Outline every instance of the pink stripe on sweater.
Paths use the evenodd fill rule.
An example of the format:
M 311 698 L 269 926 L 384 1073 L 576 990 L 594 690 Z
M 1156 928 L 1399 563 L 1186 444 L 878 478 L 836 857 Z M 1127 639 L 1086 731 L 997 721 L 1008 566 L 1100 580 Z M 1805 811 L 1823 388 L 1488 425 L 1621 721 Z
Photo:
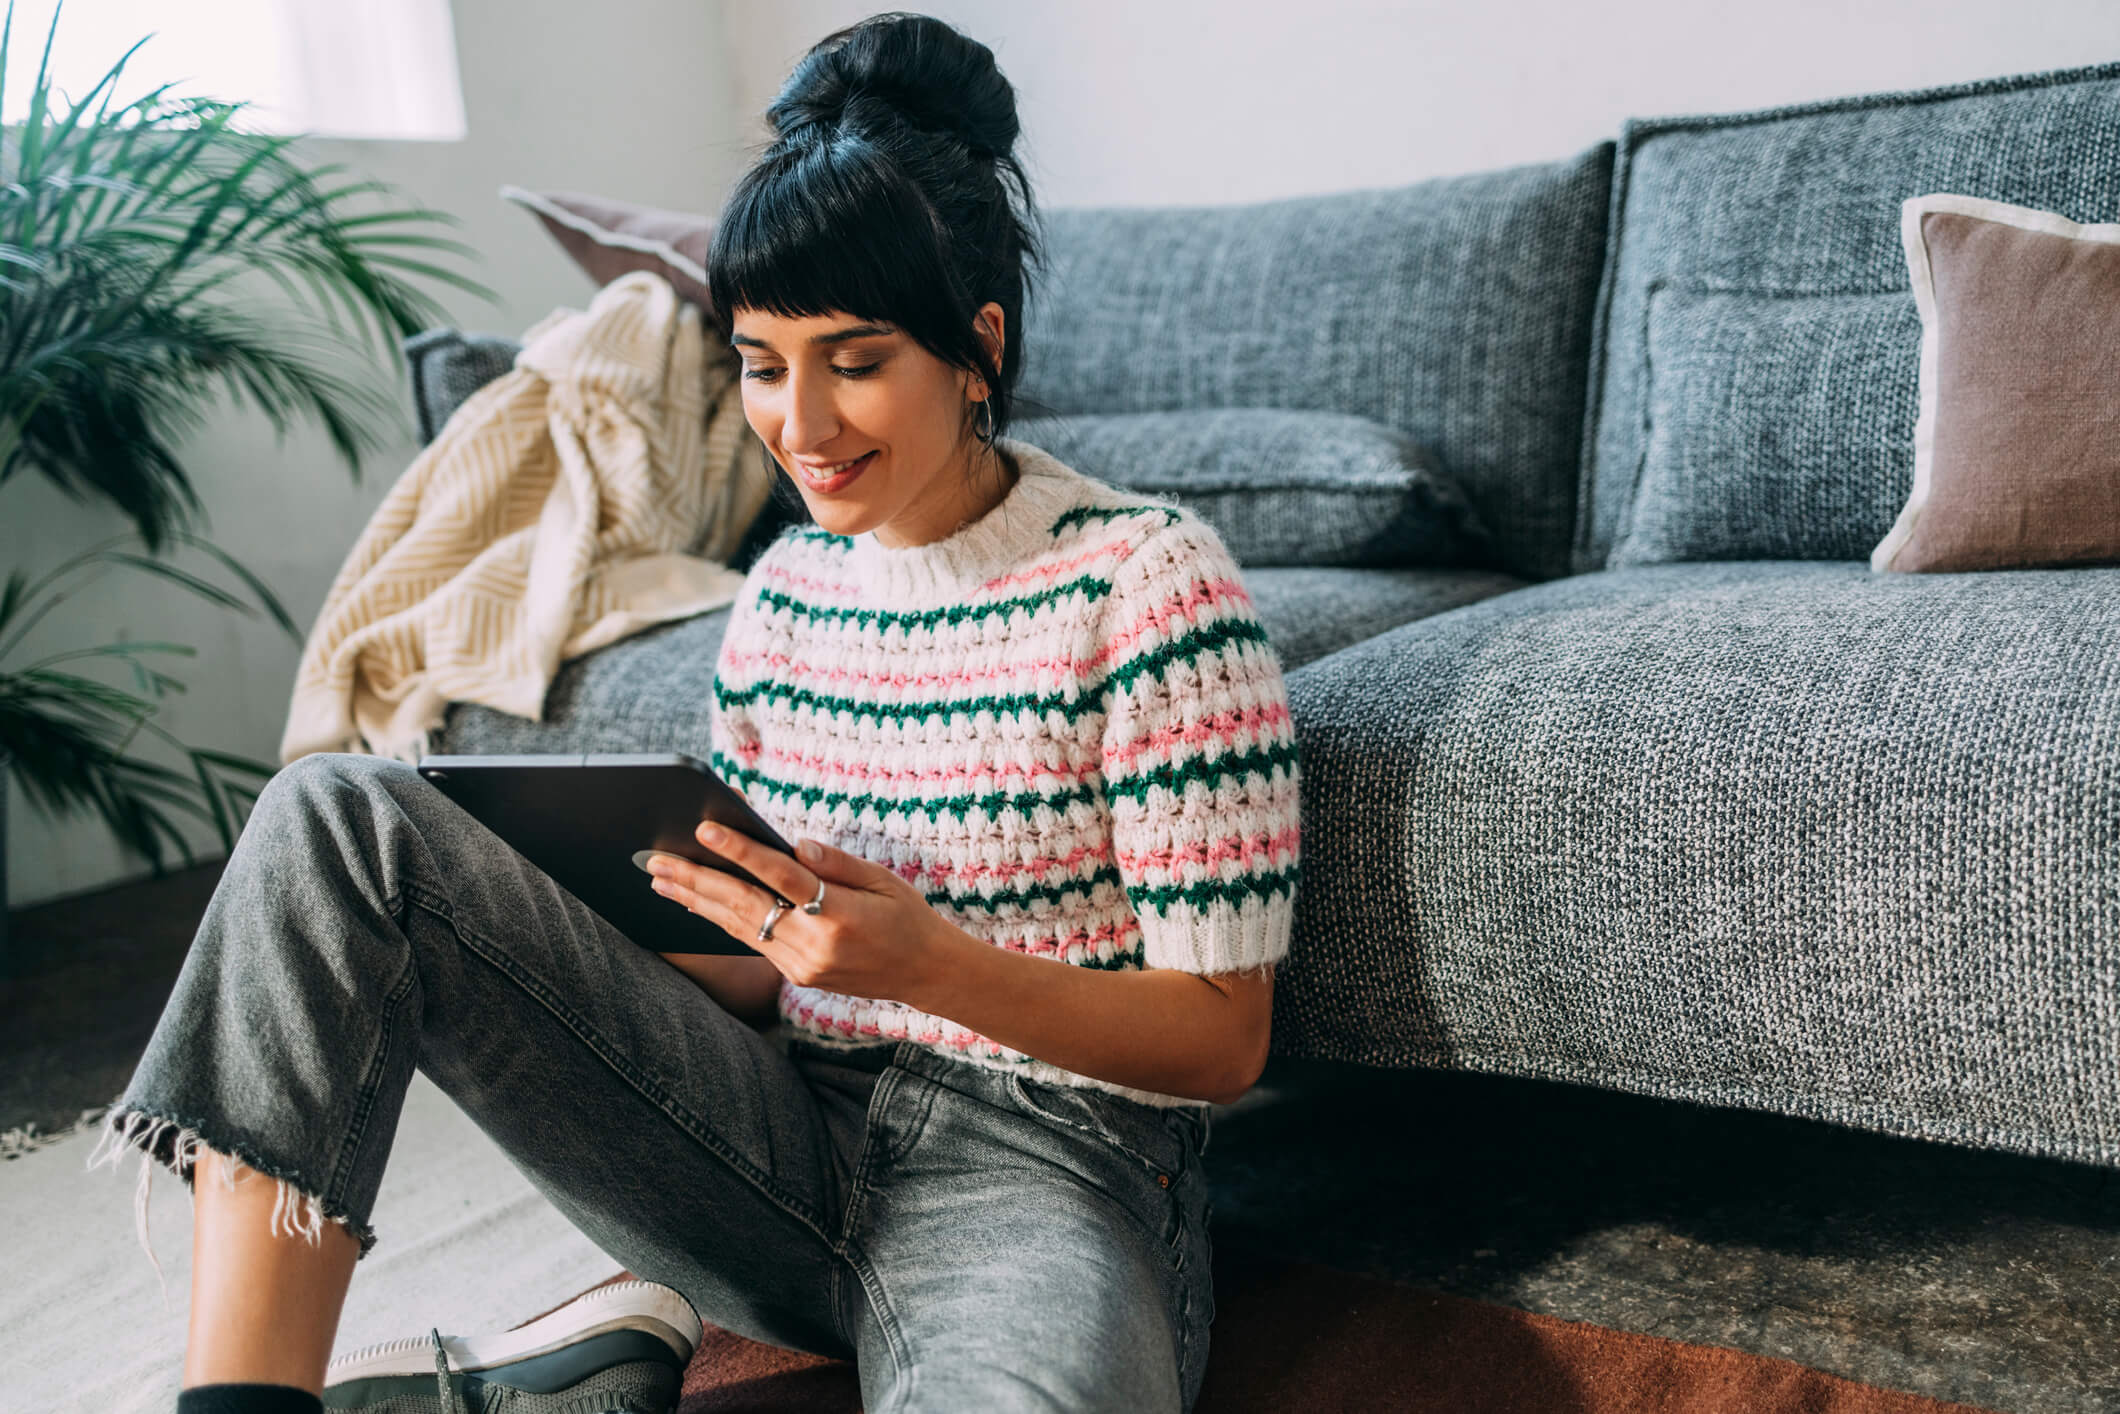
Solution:
M 809 779 L 841 780 L 886 787 L 909 783 L 954 787 L 983 779 L 1032 781 L 1040 778 L 1079 779 L 1101 772 L 1108 779 L 1128 773 L 1137 757 L 1148 751 L 1167 757 L 1175 745 L 1201 746 L 1218 741 L 1232 747 L 1248 737 L 1259 739 L 1292 720 L 1286 703 L 1276 702 L 1264 707 L 1233 710 L 1174 727 L 1159 727 L 1104 752 L 1102 761 L 1054 765 L 1014 762 L 989 762 L 938 768 L 914 767 L 896 769 L 874 765 L 866 759 L 843 759 L 784 750 L 766 751 L 757 740 L 736 744 L 731 753 L 753 769 L 765 761 Z
M 1294 825 L 1273 833 L 1228 834 L 1209 841 L 1193 841 L 1180 848 L 1121 852 L 1117 858 L 1121 868 L 1137 878 L 1176 874 L 1180 864 L 1200 864 L 1210 877 L 1221 877 L 1224 863 L 1235 861 L 1243 871 L 1274 867 L 1298 857 L 1300 849 L 1300 825 Z
M 990 691 L 997 682 L 1023 680 L 1081 680 L 1107 664 L 1132 656 L 1128 650 L 1152 629 L 1167 636 L 1171 624 L 1181 619 L 1188 624 L 1199 622 L 1198 609 L 1227 602 L 1250 606 L 1253 601 L 1240 579 L 1224 578 L 1196 582 L 1111 638 L 1099 652 L 1081 660 L 1050 658 L 1011 658 L 1005 665 L 978 669 L 913 673 L 864 673 L 836 667 L 817 668 L 790 655 L 725 649 L 720 664 L 732 673 L 760 665 L 785 682 L 825 682 L 845 689 L 892 689 L 927 693 L 967 687 Z
M 834 666 L 819 668 L 787 654 L 731 650 L 723 655 L 721 666 L 732 671 L 756 665 L 766 667 L 777 680 L 793 685 L 827 684 L 843 690 L 892 688 L 901 692 L 912 690 L 928 693 L 969 686 L 988 691 L 998 682 L 1030 678 L 1077 680 L 1086 673 L 1086 665 L 1071 659 L 1041 658 L 1011 658 L 1005 666 L 978 670 L 895 673 L 857 672 Z M 880 696 L 872 691 L 861 695 Z
M 906 782 L 950 786 L 983 779 L 1032 781 L 1044 777 L 1071 779 L 1092 775 L 1099 769 L 1094 761 L 1053 766 L 1008 761 L 980 763 L 941 768 L 892 768 L 877 766 L 865 758 L 841 760 L 821 755 L 781 750 L 761 753 L 754 742 L 748 751 L 739 753 L 746 761 L 769 760 L 786 772 L 801 773 L 809 779 L 823 778 L 859 782 L 875 786 L 895 786 Z
M 985 581 L 981 587 L 983 591 L 996 591 L 1012 588 L 1020 584 L 1051 580 L 1124 549 L 1132 543 L 1131 538 L 1122 538 L 1105 543 L 1084 552 L 1056 560 L 1048 561 Z
M 1112 635 L 1102 650 L 1091 658 L 1086 666 L 1091 670 L 1133 655 L 1129 651 L 1133 645 L 1152 630 L 1167 636 L 1171 623 L 1182 620 L 1189 624 L 1198 621 L 1197 609 L 1226 601 L 1249 606 L 1252 598 L 1239 579 L 1222 578 L 1209 581 L 1195 581 L 1183 592 L 1151 610 L 1132 625 Z
M 956 885 L 975 887 L 989 880 L 1012 886 L 1026 876 L 1042 884 L 1049 875 L 1058 874 L 1064 878 L 1085 876 L 1089 871 L 1080 868 L 1085 861 L 1102 862 L 1110 857 L 1110 846 L 1107 842 L 1100 845 L 1081 845 L 1060 856 L 1037 856 L 1024 861 L 993 865 L 974 862 L 960 867 L 952 867 L 942 861 L 915 861 L 898 872 L 916 885 L 926 879 L 943 886 Z
M 760 569 L 765 578 L 779 581 L 804 593 L 834 597 L 845 600 L 859 600 L 860 587 L 843 581 L 818 578 L 768 560 Z
M 1178 745 L 1201 747 L 1218 742 L 1231 748 L 1245 738 L 1263 739 L 1268 732 L 1293 721 L 1286 703 L 1275 702 L 1266 707 L 1240 709 L 1220 713 L 1188 723 L 1154 728 L 1130 741 L 1107 748 L 1102 755 L 1107 779 L 1130 773 L 1135 759 L 1151 751 L 1167 758 Z

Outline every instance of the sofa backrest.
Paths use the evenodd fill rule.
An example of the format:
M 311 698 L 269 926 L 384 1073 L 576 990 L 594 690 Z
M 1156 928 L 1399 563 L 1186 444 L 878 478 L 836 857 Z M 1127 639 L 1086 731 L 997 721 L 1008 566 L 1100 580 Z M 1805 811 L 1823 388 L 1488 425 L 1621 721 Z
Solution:
M 1583 505 L 1572 568 L 1751 558 L 1867 559 L 1910 493 L 1921 331 L 1900 234 L 1901 203 L 1910 196 L 1952 191 L 2051 210 L 2083 223 L 2120 220 L 2120 62 L 1722 115 L 1626 121 L 1612 185 L 1613 244 L 1599 296 L 1585 447 Z
M 1496 534 L 1500 568 L 1532 580 L 1568 573 L 1595 295 L 1602 266 L 1614 144 L 1608 140 L 1565 160 L 1421 181 L 1410 185 L 1214 207 L 1056 208 L 1046 213 L 1049 272 L 1024 315 L 1023 413 L 1090 414 L 1243 407 L 1321 410 L 1370 416 L 1433 451 Z

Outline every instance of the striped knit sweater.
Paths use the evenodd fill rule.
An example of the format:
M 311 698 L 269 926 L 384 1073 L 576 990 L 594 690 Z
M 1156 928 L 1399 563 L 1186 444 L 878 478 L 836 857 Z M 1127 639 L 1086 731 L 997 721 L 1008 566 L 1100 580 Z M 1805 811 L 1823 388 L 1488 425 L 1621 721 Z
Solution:
M 1105 969 L 1169 968 L 1204 973 L 1257 969 L 1287 953 L 1299 872 L 1299 763 L 1282 670 L 1230 554 L 1214 529 L 1187 508 L 1087 477 L 1028 443 L 1002 438 L 1022 473 L 1001 504 L 940 540 L 908 548 L 791 525 L 756 558 L 732 610 L 716 669 L 711 727 L 713 764 L 786 839 L 809 834 L 889 867 L 920 888 L 940 915 L 981 940 L 1065 965 Z M 950 1055 L 1055 1082 L 1096 1086 L 1157 1105 L 1195 1102 L 1084 1078 L 906 1005 L 783 983 L 779 1004 L 784 1033 L 844 1048 L 911 1039 Z

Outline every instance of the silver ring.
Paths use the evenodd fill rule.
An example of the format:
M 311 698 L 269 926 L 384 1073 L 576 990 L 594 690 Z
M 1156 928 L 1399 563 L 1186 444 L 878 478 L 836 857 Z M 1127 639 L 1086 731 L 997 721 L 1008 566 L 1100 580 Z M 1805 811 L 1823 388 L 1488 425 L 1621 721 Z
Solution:
M 788 909 L 793 906 L 790 901 L 780 898 L 776 895 L 775 905 L 762 922 L 757 937 L 758 942 L 771 939 L 771 931 L 780 916 Z
M 820 878 L 816 897 L 802 905 L 802 911 L 809 915 L 816 916 L 821 910 L 825 889 L 825 882 Z

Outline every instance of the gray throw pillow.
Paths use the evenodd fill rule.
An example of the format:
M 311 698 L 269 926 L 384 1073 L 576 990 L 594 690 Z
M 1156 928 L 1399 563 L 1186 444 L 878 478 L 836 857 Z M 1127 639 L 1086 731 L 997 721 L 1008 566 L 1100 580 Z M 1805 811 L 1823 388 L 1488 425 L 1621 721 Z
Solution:
M 453 327 L 441 326 L 407 337 L 400 342 L 408 367 L 421 444 L 432 442 L 459 406 L 482 386 L 512 369 L 521 342 L 498 334 L 468 334 Z
M 1268 408 L 1226 408 L 1035 417 L 1014 421 L 1009 434 L 1042 448 L 1079 472 L 1128 490 L 1168 497 L 1194 511 L 1217 531 L 1238 563 L 1249 566 L 1443 567 L 1492 563 L 1495 552 L 1488 529 L 1457 482 L 1445 473 L 1430 452 L 1379 421 L 1355 414 Z

